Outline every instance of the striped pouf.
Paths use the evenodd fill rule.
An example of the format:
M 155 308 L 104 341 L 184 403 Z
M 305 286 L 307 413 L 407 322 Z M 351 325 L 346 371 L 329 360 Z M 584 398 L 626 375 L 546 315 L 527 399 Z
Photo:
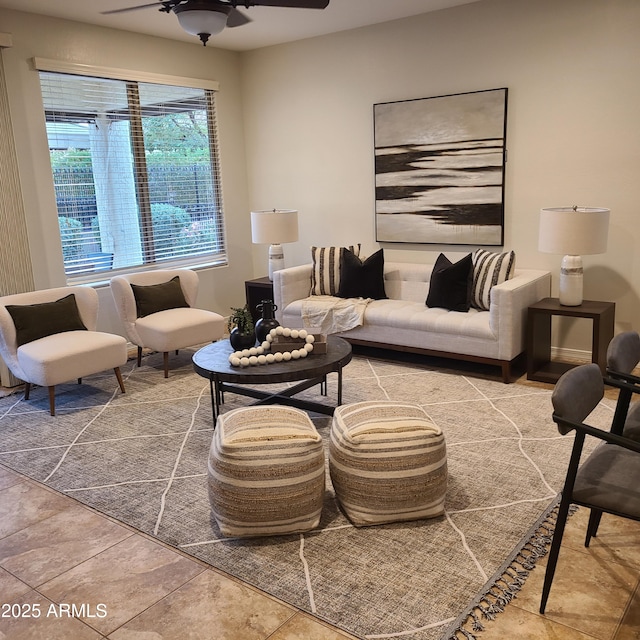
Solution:
M 416 404 L 379 401 L 342 405 L 335 410 L 331 430 L 329 457 L 330 473 L 336 496 L 349 520 L 356 526 L 363 526 L 433 517 L 443 514 L 447 482 L 446 445 L 441 429 L 432 423 L 424 411 Z
M 282 406 L 240 408 L 219 416 L 209 453 L 208 474 L 208 492 L 213 514 L 223 535 L 229 537 L 289 534 L 311 530 L 319 525 L 325 487 L 325 460 L 322 440 L 307 414 L 300 410 Z

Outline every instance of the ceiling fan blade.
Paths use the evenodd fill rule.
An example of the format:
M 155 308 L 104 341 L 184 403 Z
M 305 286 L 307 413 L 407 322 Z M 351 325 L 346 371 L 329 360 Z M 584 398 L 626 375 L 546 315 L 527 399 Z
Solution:
M 251 18 L 250 18 L 235 8 L 231 8 L 228 17 L 226 25 L 228 27 L 236 27 L 244 25 L 251 22 Z
M 279 7 L 296 8 L 319 9 L 323 9 L 327 7 L 329 3 L 329 0 L 253 0 L 248 4 L 255 6 L 266 6 Z M 238 0 L 238 4 L 244 4 L 243 0 Z
M 162 6 L 161 2 L 158 1 L 150 3 L 124 8 L 112 10 L 101 12 L 101 15 L 105 15 L 121 13 L 152 7 L 156 7 L 160 8 Z

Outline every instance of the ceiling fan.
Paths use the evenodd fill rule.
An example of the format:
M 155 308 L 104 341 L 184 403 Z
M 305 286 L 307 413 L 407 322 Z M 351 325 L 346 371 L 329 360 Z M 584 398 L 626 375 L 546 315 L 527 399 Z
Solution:
M 226 27 L 235 27 L 244 25 L 252 20 L 236 8 L 238 5 L 247 8 L 254 6 L 265 6 L 294 8 L 325 9 L 328 5 L 330 0 L 156 0 L 155 2 L 119 9 L 102 12 L 103 15 L 120 13 L 153 7 L 157 7 L 159 11 L 168 13 L 172 12 L 177 16 L 179 24 L 187 33 L 198 36 L 205 47 L 209 37 L 222 31 Z

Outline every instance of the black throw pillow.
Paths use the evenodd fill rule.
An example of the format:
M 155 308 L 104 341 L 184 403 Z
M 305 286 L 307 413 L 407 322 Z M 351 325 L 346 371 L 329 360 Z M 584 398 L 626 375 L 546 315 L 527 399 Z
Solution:
M 26 305 L 7 305 L 6 308 L 13 320 L 16 330 L 16 342 L 18 347 L 29 342 L 51 335 L 68 331 L 88 330 L 81 319 L 76 300 L 75 294 L 70 294 L 56 301 Z
M 456 263 L 452 263 L 442 252 L 437 259 L 431 275 L 428 295 L 426 301 L 426 306 L 443 308 L 448 310 L 465 312 L 470 310 L 473 279 L 473 267 L 472 254 L 467 255 Z
M 340 269 L 340 283 L 336 296 L 344 298 L 359 298 L 386 299 L 387 297 L 384 286 L 384 257 L 382 248 L 363 261 L 350 250 L 344 249 L 341 256 Z
M 189 306 L 185 298 L 180 283 L 180 276 L 176 276 L 169 281 L 154 285 L 140 285 L 130 284 L 136 301 L 137 313 L 137 317 L 143 317 L 158 312 L 174 308 L 188 307 Z

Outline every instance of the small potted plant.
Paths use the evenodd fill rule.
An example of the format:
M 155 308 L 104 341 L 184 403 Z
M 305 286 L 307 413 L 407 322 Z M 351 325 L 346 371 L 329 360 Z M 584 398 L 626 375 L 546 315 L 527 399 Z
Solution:
M 255 330 L 253 318 L 246 304 L 244 307 L 236 308 L 231 308 L 232 313 L 230 314 L 227 326 L 232 347 L 237 350 L 253 347 L 256 341 Z

